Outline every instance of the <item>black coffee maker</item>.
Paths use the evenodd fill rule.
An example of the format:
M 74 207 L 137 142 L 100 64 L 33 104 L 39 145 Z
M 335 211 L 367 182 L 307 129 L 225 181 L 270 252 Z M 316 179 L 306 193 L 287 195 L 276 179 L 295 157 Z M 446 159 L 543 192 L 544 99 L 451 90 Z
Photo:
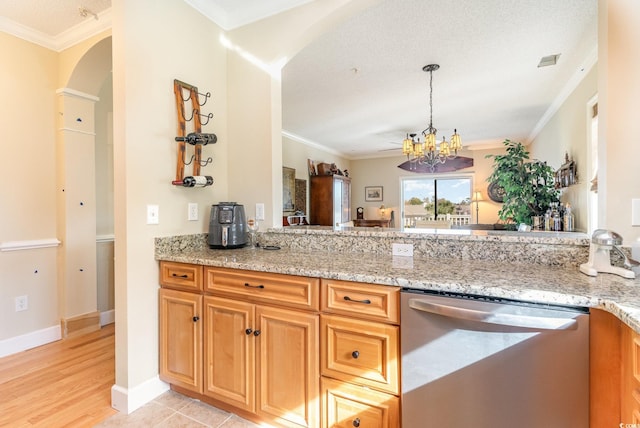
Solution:
M 244 247 L 248 242 L 247 224 L 243 205 L 240 205 L 235 202 L 220 202 L 211 206 L 211 210 L 209 226 L 209 233 L 207 241 L 210 248 L 223 249 L 230 249 Z

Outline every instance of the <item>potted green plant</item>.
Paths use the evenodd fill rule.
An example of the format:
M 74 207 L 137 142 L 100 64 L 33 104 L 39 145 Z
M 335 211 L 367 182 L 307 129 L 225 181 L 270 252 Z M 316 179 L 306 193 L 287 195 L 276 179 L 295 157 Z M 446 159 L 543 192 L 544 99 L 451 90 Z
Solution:
M 559 202 L 559 193 L 554 184 L 554 170 L 544 162 L 537 160 L 529 160 L 529 153 L 523 144 L 506 139 L 503 143 L 506 148 L 506 154 L 500 155 L 489 155 L 485 157 L 494 159 L 493 172 L 486 180 L 500 187 L 503 192 L 503 205 L 498 214 L 501 220 L 516 226 L 523 223 L 528 225 L 532 225 L 532 217 L 544 215 L 551 203 Z

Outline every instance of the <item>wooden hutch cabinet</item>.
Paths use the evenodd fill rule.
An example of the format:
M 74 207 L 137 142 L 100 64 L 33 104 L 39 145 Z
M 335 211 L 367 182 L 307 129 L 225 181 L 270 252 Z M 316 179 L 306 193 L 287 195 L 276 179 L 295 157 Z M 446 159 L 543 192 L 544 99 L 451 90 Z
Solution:
M 311 176 L 310 193 L 310 223 L 314 225 L 319 225 L 334 226 L 351 221 L 351 189 L 350 178 L 337 175 L 318 175 L 316 176 Z

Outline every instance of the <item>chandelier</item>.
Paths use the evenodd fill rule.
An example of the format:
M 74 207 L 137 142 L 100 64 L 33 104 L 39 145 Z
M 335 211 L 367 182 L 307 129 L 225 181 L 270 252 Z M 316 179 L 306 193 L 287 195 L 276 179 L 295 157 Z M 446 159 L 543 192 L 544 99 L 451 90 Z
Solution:
M 426 165 L 430 168 L 432 173 L 438 164 L 444 164 L 447 160 L 456 158 L 458 150 L 462 149 L 461 139 L 456 129 L 449 142 L 443 137 L 441 142 L 437 142 L 436 137 L 437 130 L 433 125 L 432 117 L 433 109 L 433 72 L 441 67 L 437 64 L 428 64 L 423 67 L 423 71 L 430 73 L 430 82 L 429 105 L 430 109 L 429 126 L 421 132 L 424 137 L 424 142 L 421 142 L 419 138 L 415 138 L 417 134 L 408 134 L 403 141 L 403 154 L 405 154 L 411 165 L 415 168 L 417 164 Z

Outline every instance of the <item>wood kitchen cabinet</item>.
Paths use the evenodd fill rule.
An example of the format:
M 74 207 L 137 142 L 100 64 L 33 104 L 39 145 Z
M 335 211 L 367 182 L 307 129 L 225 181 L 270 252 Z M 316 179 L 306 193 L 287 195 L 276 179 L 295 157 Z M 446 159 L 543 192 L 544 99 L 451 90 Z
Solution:
M 621 423 L 640 426 L 640 336 L 626 325 L 621 323 L 621 366 L 622 370 L 621 377 L 622 388 L 621 409 Z
M 399 349 L 399 289 L 393 287 L 323 279 L 321 299 L 321 337 L 322 413 L 323 427 L 399 427 L 400 386 L 399 381 L 400 360 Z
M 334 226 L 351 221 L 351 185 L 349 177 L 334 175 L 317 175 L 310 177 L 311 181 L 310 186 L 310 223 L 313 225 L 321 225 Z
M 619 427 L 635 426 L 640 423 L 640 336 L 628 326 L 610 313 L 600 309 L 591 309 L 590 314 L 590 428 L 598 428 L 608 426 Z
M 318 279 L 216 268 L 207 268 L 205 290 L 214 295 L 205 297 L 205 347 L 204 358 L 206 383 L 204 394 L 216 400 L 257 415 L 259 419 L 285 426 L 300 427 L 320 427 L 318 398 L 319 390 L 319 355 Z
M 318 412 L 314 407 L 315 397 L 319 390 L 317 362 L 318 348 L 318 316 L 293 310 L 259 305 L 208 295 L 205 299 L 205 352 L 206 382 L 204 394 L 233 406 L 256 414 L 262 418 L 291 426 L 318 426 Z
M 159 376 L 164 381 L 202 394 L 202 296 L 194 293 L 162 288 L 159 293 L 159 318 L 160 322 L 159 335 L 159 349 L 160 361 Z
M 160 267 L 160 283 L 162 287 L 159 292 L 159 361 L 160 365 L 159 375 L 162 380 L 198 393 L 202 393 L 202 295 L 193 292 L 201 292 L 203 285 L 202 279 L 203 267 L 198 265 L 168 262 L 161 262 Z
M 162 261 L 160 265 L 160 378 L 171 384 L 173 389 L 247 418 L 285 427 L 399 427 L 400 390 L 399 385 L 399 289 L 387 286 L 213 267 L 207 267 Z

